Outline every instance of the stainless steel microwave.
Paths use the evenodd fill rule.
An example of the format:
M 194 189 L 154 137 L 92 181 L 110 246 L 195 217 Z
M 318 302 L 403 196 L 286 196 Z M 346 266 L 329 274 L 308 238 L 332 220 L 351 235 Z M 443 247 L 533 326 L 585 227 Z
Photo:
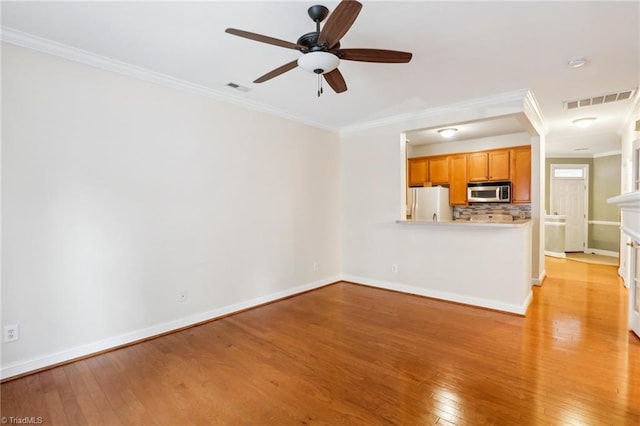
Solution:
M 511 201 L 511 182 L 484 182 L 482 183 L 469 183 L 467 187 L 467 199 L 469 203 L 478 202 L 482 202 L 486 203 L 495 202 L 502 202 L 507 203 Z

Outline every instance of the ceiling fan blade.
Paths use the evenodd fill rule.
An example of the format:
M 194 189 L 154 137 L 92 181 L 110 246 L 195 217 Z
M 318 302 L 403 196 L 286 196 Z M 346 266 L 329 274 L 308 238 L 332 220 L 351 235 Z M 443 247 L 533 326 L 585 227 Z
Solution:
M 388 50 L 361 48 L 357 48 L 353 49 L 341 49 L 337 51 L 339 58 L 345 60 L 369 62 L 386 63 L 408 63 L 412 58 L 412 53 Z
M 224 32 L 241 37 L 269 44 L 292 49 L 299 50 L 305 50 L 308 49 L 304 46 L 282 40 L 271 37 L 245 31 L 233 28 L 227 28 Z
M 261 83 L 271 79 L 280 75 L 297 67 L 297 59 L 291 62 L 281 66 L 271 71 L 255 80 L 254 83 Z
M 347 91 L 347 86 L 345 80 L 340 72 L 337 68 L 332 71 L 328 73 L 323 74 L 326 81 L 330 86 L 336 93 L 341 93 Z
M 335 46 L 346 33 L 352 25 L 357 17 L 362 7 L 362 4 L 354 0 L 342 0 L 328 18 L 318 37 L 317 43 L 320 45 L 326 44 L 328 48 Z

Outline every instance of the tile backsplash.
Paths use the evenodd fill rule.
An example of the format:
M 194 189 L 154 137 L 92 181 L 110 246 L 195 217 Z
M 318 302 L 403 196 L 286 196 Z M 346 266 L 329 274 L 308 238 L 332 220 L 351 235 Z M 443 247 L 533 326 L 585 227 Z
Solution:
M 455 220 L 468 220 L 472 215 L 487 214 L 509 214 L 519 219 L 522 212 L 527 220 L 531 218 L 531 204 L 513 204 L 491 203 L 475 203 L 468 206 L 453 206 L 453 216 Z

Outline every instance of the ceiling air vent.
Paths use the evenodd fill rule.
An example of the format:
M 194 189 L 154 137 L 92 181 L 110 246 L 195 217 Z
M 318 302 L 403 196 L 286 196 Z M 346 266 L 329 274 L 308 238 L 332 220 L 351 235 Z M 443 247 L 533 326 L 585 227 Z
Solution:
M 250 90 L 248 87 L 242 86 L 238 84 L 231 82 L 227 83 L 226 86 L 227 86 L 243 92 L 249 92 Z
M 635 90 L 635 89 L 624 91 L 623 92 L 615 93 L 576 100 L 567 101 L 563 102 L 564 108 L 566 110 L 570 110 L 590 106 L 608 103 L 618 101 L 630 99 L 634 94 Z

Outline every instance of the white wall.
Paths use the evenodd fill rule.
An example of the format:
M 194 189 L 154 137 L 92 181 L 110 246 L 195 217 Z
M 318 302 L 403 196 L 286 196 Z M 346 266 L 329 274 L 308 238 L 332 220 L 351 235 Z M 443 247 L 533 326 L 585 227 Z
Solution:
M 7 377 L 173 329 L 337 280 L 342 276 L 354 276 L 388 283 L 404 275 L 407 286 L 429 286 L 428 266 L 438 258 L 408 248 L 423 245 L 420 235 L 395 223 L 402 211 L 405 148 L 400 133 L 445 122 L 461 122 L 522 112 L 522 99 L 507 94 L 499 106 L 471 102 L 467 107 L 437 109 L 425 115 L 413 114 L 405 120 L 366 129 L 353 128 L 340 135 L 247 109 L 7 44 L 2 48 L 2 324 L 20 324 L 20 341 L 2 344 L 2 377 Z M 543 153 L 541 138 L 531 138 L 534 155 L 532 187 L 540 180 L 536 156 Z M 533 277 L 540 271 L 535 260 L 537 224 L 534 224 Z M 541 205 L 534 186 L 532 212 Z M 390 263 L 400 265 L 399 276 L 391 276 Z M 178 301 L 181 291 L 188 293 L 186 302 Z
M 297 123 L 7 44 L 2 46 L 2 323 L 20 325 L 20 341 L 2 344 L 3 377 L 171 329 L 338 279 L 340 272 L 340 148 L 338 135 Z M 187 301 L 179 302 L 180 291 L 187 291 Z M 317 273 L 311 268 L 314 262 L 320 264 Z

